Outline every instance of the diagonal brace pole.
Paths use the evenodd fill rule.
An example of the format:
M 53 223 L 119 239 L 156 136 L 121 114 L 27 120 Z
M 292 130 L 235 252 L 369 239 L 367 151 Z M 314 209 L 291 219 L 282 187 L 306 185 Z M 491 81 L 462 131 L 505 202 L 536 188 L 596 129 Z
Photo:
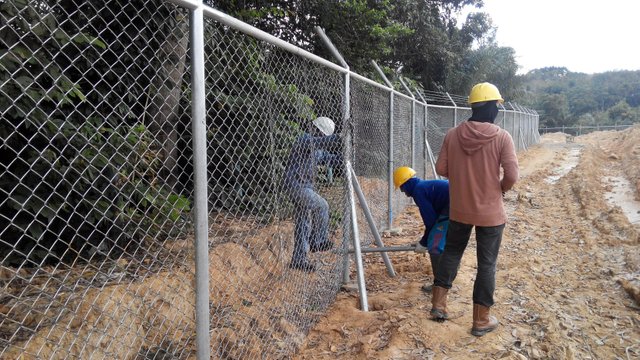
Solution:
M 364 213 L 369 226 L 374 237 L 375 242 L 377 246 L 381 248 L 384 247 L 381 237 L 378 231 L 367 203 L 356 176 L 355 172 L 351 166 L 351 164 L 348 164 L 348 171 L 350 171 L 352 183 L 358 197 L 359 203 Z M 388 273 L 390 277 L 395 277 L 396 275 L 392 264 L 386 252 L 381 252 L 381 255 L 386 266 Z

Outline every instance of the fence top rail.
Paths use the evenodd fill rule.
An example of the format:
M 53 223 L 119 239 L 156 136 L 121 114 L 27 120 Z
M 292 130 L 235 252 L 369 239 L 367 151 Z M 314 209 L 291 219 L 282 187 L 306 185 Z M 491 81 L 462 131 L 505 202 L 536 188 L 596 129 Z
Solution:
M 202 4 L 198 1 L 192 0 L 168 0 L 177 5 L 186 7 L 189 9 L 194 10 L 202 6 L 204 15 L 234 29 L 278 47 L 284 50 L 312 61 L 336 71 L 346 74 L 348 74 L 352 77 L 365 82 L 373 86 L 392 92 L 397 95 L 413 101 L 420 102 L 405 94 L 381 84 L 334 63 L 298 47 L 252 26 L 241 21 L 218 10 Z
M 314 54 L 307 51 L 263 31 L 209 6 L 203 4 L 201 0 L 168 0 L 176 5 L 185 7 L 191 10 L 202 8 L 204 16 L 217 21 L 231 28 L 278 47 L 284 50 L 344 74 L 349 74 L 349 76 L 384 90 L 391 92 L 399 96 L 422 105 L 437 106 L 428 104 L 428 99 L 426 104 L 412 97 L 387 86 L 379 83 Z M 457 100 L 462 99 L 465 97 L 455 95 Z M 436 94 L 432 91 L 430 95 Z

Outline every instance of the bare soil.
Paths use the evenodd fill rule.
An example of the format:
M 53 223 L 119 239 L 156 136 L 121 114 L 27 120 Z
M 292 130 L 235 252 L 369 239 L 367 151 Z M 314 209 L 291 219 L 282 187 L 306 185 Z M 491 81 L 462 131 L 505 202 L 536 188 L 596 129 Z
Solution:
M 606 198 L 616 185 L 608 179 L 615 177 L 627 179 L 636 200 L 640 200 L 640 126 L 620 132 L 600 132 L 573 138 L 560 133 L 543 135 L 540 143 L 519 154 L 521 179 L 505 197 L 509 217 L 498 262 L 496 300 L 492 313 L 498 317 L 501 326 L 495 331 L 480 338 L 470 335 L 472 319 L 472 291 L 475 272 L 475 240 L 471 241 L 463 258 L 459 274 L 449 295 L 448 306 L 454 318 L 444 323 L 430 321 L 431 295 L 421 291 L 421 286 L 432 281 L 429 258 L 413 253 L 389 253 L 397 274 L 395 278 L 388 277 L 382 258 L 376 254 L 365 254 L 365 274 L 370 312 L 359 311 L 358 291 L 343 291 L 327 313 L 308 335 L 295 359 L 635 359 L 640 358 L 640 224 L 631 224 L 627 213 L 640 210 L 618 207 Z M 405 245 L 414 243 L 423 231 L 418 209 L 412 205 L 395 223 L 404 230 L 400 235 L 385 239 L 385 245 Z
M 303 309 L 310 318 L 322 317 L 305 338 L 306 325 L 287 322 L 285 313 L 299 311 L 286 304 L 305 287 L 316 289 L 327 284 L 326 276 L 337 273 L 338 255 L 327 253 L 313 254 L 326 263 L 320 272 L 308 276 L 285 268 L 292 245 L 292 222 L 261 225 L 254 219 L 224 219 L 211 223 L 224 238 L 211 238 L 217 249 L 210 254 L 210 296 L 214 315 L 229 314 L 224 325 L 211 330 L 211 346 L 227 358 L 287 358 L 296 351 L 295 359 L 478 359 L 495 358 L 518 359 L 625 359 L 640 358 L 640 225 L 629 222 L 629 205 L 616 206 L 610 194 L 622 184 L 628 184 L 630 197 L 640 200 L 640 126 L 621 132 L 601 132 L 569 139 L 562 133 L 544 135 L 541 143 L 519 154 L 522 178 L 505 198 L 509 217 L 498 264 L 496 304 L 492 310 L 502 323 L 496 331 L 478 339 L 471 335 L 471 296 L 475 267 L 475 244 L 472 240 L 447 302 L 453 319 L 441 324 L 428 319 L 431 297 L 419 288 L 433 279 L 428 258 L 411 253 L 388 253 L 398 276 L 390 278 L 379 254 L 366 254 L 364 260 L 370 312 L 359 311 L 358 291 L 343 291 L 323 316 L 319 308 Z M 189 238 L 165 243 L 168 258 L 147 257 L 135 261 L 121 259 L 112 263 L 68 269 L 39 268 L 35 270 L 0 268 L 0 316 L 6 320 L 0 336 L 6 346 L 0 357 L 9 359 L 68 358 L 195 358 L 194 338 L 193 241 Z M 403 230 L 398 236 L 384 238 L 385 245 L 412 245 L 424 231 L 417 207 L 411 206 L 393 224 Z M 359 179 L 376 220 L 385 218 L 386 181 Z M 361 233 L 368 231 L 362 213 L 358 213 Z M 332 229 L 334 240 L 342 239 L 341 228 Z M 271 293 L 253 291 L 270 287 Z

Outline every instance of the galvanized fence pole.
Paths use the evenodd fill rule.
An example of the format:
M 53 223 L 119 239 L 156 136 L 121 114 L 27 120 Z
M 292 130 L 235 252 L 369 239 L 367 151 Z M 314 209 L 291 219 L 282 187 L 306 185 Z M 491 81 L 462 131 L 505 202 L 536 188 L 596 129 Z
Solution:
M 345 157 L 355 162 L 355 158 L 353 148 L 353 128 L 350 116 L 350 73 L 344 73 L 344 91 L 345 91 L 343 122 L 343 131 L 346 135 L 343 142 L 344 145 L 343 154 L 348 155 Z M 350 282 L 350 261 L 349 254 L 345 253 L 343 260 L 342 279 L 342 283 L 346 284 Z M 349 245 L 350 232 L 349 229 L 343 229 L 343 249 L 348 251 Z M 348 69 L 348 65 L 344 62 L 344 66 Z M 345 228 L 347 222 L 344 222 Z
M 394 168 L 394 163 L 393 158 L 394 154 L 393 150 L 394 142 L 394 138 L 393 134 L 394 128 L 394 92 L 390 92 L 389 119 L 389 132 L 388 167 L 389 167 L 388 172 L 388 228 L 390 231 L 393 227 L 393 209 L 392 200 L 394 188 L 393 176 Z
M 350 207 L 351 224 L 353 233 L 353 243 L 357 275 L 357 280 L 360 297 L 361 310 L 367 312 L 368 310 L 368 302 L 365 283 L 362 256 L 360 243 L 356 208 L 354 196 L 353 176 L 351 162 L 347 160 L 346 165 L 346 170 L 348 193 L 347 195 Z
M 344 59 L 338 50 L 321 27 L 316 25 L 315 30 L 332 54 L 347 71 L 344 74 L 344 84 L 343 115 L 343 158 L 355 161 L 352 157 L 353 153 L 353 128 L 350 121 L 350 68 L 348 64 Z M 342 283 L 346 284 L 350 282 L 349 264 L 350 262 L 348 250 L 349 250 L 349 241 L 351 232 L 348 228 L 348 223 L 344 221 L 343 236 L 343 245 L 344 254 L 342 274 Z M 345 186 L 345 190 L 348 190 L 348 186 Z
M 453 123 L 453 127 L 456 127 L 458 123 L 457 120 L 457 105 L 448 92 L 444 93 L 446 94 L 449 100 L 453 105 L 454 109 Z
M 391 230 L 393 223 L 393 217 L 392 198 L 394 189 L 393 180 L 393 168 L 394 164 L 393 159 L 393 133 L 394 129 L 393 125 L 394 119 L 394 97 L 393 84 L 389 81 L 384 73 L 374 60 L 370 61 L 381 77 L 390 89 L 389 118 L 389 138 L 388 161 L 388 210 L 388 220 L 387 218 L 388 229 Z
M 358 197 L 359 202 L 371 231 L 375 241 L 376 245 L 381 248 L 385 246 L 383 243 L 370 210 L 367 204 L 366 199 L 362 191 L 358 180 L 355 172 L 351 166 L 350 170 L 352 174 L 352 178 L 353 186 Z M 393 266 L 386 252 L 380 252 L 388 272 L 389 276 L 394 277 L 396 276 Z
M 65 25 L 43 36 L 19 23 L 29 10 L 0 24 L 0 32 L 21 32 L 9 40 L 6 56 L 15 56 L 22 47 L 42 46 L 42 54 L 33 53 L 35 68 L 21 62 L 0 84 L 39 88 L 47 67 L 63 69 L 58 79 L 70 76 L 86 99 L 72 99 L 65 105 L 32 92 L 0 91 L 1 113 L 8 116 L 0 128 L 16 142 L 6 141 L 5 147 L 16 156 L 1 159 L 0 179 L 6 180 L 5 197 L 0 199 L 0 215 L 8 225 L 0 229 L 0 259 L 7 276 L 3 289 L 7 311 L 0 319 L 5 336 L 0 358 L 195 358 L 288 358 L 299 348 L 299 339 L 311 329 L 339 292 L 341 277 L 349 278 L 349 253 L 356 253 L 355 267 L 362 311 L 368 310 L 362 253 L 415 250 L 411 246 L 361 248 L 355 194 L 364 205 L 371 194 L 370 209 L 362 206 L 370 224 L 393 227 L 393 211 L 400 212 L 406 203 L 396 196 L 393 185 L 394 156 L 409 164 L 408 144 L 392 144 L 408 136 L 406 94 L 350 71 L 348 67 L 328 61 L 194 0 L 173 0 L 169 2 L 146 2 L 114 11 L 107 5 L 77 9 L 70 15 L 62 2 L 50 1 L 51 9 L 36 8 L 41 2 L 19 2 L 37 13 L 46 12 Z M 342 141 L 329 150 L 344 157 L 340 186 L 319 186 L 329 205 L 331 239 L 346 246 L 331 253 L 343 256 L 310 255 L 314 267 L 302 269 L 286 264 L 290 249 L 295 246 L 295 218 L 300 212 L 279 186 L 301 122 L 318 113 L 333 117 Z M 468 108 L 454 104 L 462 98 L 450 94 L 451 105 L 428 105 L 413 99 L 411 120 L 412 166 L 430 159 L 435 176 L 435 160 L 427 134 L 437 150 L 442 134 Z M 538 113 L 519 107 L 519 137 L 524 145 L 539 138 Z M 70 39 L 78 34 L 95 36 L 95 46 L 66 48 L 68 58 L 60 56 L 61 34 Z M 126 49 L 103 52 L 99 49 L 113 40 L 131 44 L 141 37 L 149 41 Z M 418 103 L 424 104 L 424 145 L 419 137 Z M 89 190 L 72 196 L 60 182 Z M 61 209 L 65 204 L 98 200 L 74 209 Z M 380 148 L 385 131 L 389 131 L 389 149 Z M 56 250 L 61 234 L 73 241 Z M 54 121 L 62 127 L 48 129 L 40 121 Z M 93 314 L 98 314 L 103 326 L 91 326 Z M 248 266 L 240 272 L 233 265 L 240 260 Z M 35 149 L 32 142 L 35 136 L 45 136 Z M 94 135 L 101 139 L 80 139 L 80 133 Z M 26 100 L 34 109 L 21 114 Z M 49 156 L 59 157 L 60 164 L 51 164 Z M 388 173 L 384 173 L 384 156 L 388 156 Z M 131 23 L 137 31 L 121 31 Z M 450 101 L 440 92 L 436 101 Z M 101 156 L 86 159 L 95 149 Z M 360 124 L 360 114 L 372 117 Z M 79 249 L 70 259 L 59 258 Z M 416 150 L 425 145 L 425 158 Z M 358 178 L 353 165 L 360 160 Z M 109 178 L 93 179 L 95 172 Z M 25 225 L 14 210 L 29 221 Z M 65 171 L 58 165 L 71 163 Z M 305 99 L 303 109 L 296 99 Z M 46 219 L 53 211 L 56 220 Z M 132 60 L 123 67 L 116 63 Z M 70 69 L 69 60 L 79 68 Z
M 195 206 L 194 217 L 195 248 L 196 296 L 196 328 L 197 358 L 201 360 L 210 359 L 209 312 L 209 268 L 208 245 L 208 200 L 207 179 L 206 108 L 204 55 L 204 20 L 202 2 L 201 0 L 198 8 L 190 11 L 190 22 L 192 57 L 192 129 L 194 156 L 194 202 Z

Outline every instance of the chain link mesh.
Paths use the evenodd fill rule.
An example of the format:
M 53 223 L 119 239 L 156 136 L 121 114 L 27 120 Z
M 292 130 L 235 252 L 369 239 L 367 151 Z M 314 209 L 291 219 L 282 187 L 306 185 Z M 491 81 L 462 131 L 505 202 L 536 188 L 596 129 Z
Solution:
M 378 229 L 382 229 L 386 227 L 388 216 L 389 163 L 390 125 L 390 92 L 367 83 L 354 79 L 351 83 L 351 121 L 353 128 L 354 169 L 357 175 L 363 193 L 367 201 L 373 218 Z M 373 242 L 373 235 L 365 222 L 360 225 L 361 240 L 366 246 Z M 364 219 L 364 217 L 359 214 L 359 219 Z
M 0 358 L 103 358 L 136 359 L 195 358 L 195 284 L 193 204 L 194 199 L 189 11 L 161 0 L 53 1 L 0 1 L 0 116 L 1 159 L 0 222 Z M 204 25 L 209 239 L 209 302 L 211 347 L 214 358 L 289 358 L 302 343 L 307 332 L 332 303 L 343 282 L 344 250 L 353 240 L 344 162 L 351 159 L 378 230 L 388 226 L 389 210 L 399 214 L 411 201 L 396 190 L 389 195 L 389 166 L 413 165 L 419 174 L 431 173 L 424 135 L 436 157 L 445 132 L 469 110 L 419 103 L 395 94 L 392 110 L 389 89 L 352 77 L 348 99 L 345 94 L 344 74 L 207 18 Z M 320 116 L 334 120 L 336 136 L 323 136 L 312 121 Z M 364 245 L 372 244 L 373 236 L 359 209 L 358 224 Z M 431 92 L 427 98 L 445 102 L 450 97 Z M 350 101 L 351 117 L 345 123 L 344 104 Z M 502 125 L 514 132 L 513 118 Z
M 188 12 L 171 5 L 155 2 L 4 1 L 0 6 L 3 20 L 0 30 L 3 50 L 0 54 L 0 99 L 2 111 L 2 181 L 0 207 L 1 282 L 0 358 L 126 358 L 149 357 L 161 350 L 181 358 L 188 355 L 193 337 L 193 274 L 190 251 L 186 248 L 190 230 L 191 176 L 187 169 L 191 160 L 189 115 Z

